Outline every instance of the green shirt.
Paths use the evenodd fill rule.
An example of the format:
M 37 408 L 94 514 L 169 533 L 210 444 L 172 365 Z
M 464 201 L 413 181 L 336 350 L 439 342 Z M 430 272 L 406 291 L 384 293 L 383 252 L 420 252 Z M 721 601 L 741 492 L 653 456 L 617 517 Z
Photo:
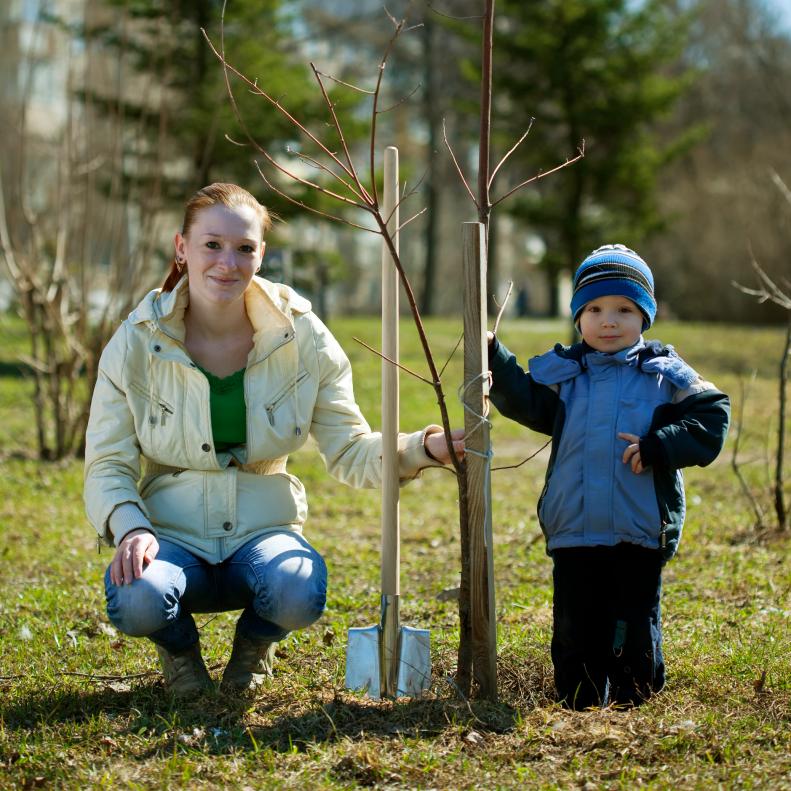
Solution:
M 207 377 L 210 389 L 210 412 L 214 446 L 216 451 L 223 451 L 235 446 L 246 444 L 246 408 L 244 392 L 244 381 L 245 367 L 225 377 L 218 377 L 199 366 L 199 370 Z

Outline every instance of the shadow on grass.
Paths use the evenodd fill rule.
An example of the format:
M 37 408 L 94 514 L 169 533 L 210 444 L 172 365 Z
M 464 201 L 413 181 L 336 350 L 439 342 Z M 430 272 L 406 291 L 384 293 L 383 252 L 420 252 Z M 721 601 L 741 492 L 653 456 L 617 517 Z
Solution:
M 5 701 L 0 710 L 6 730 L 36 732 L 41 726 L 80 725 L 107 729 L 99 720 L 108 717 L 115 727 L 110 728 L 114 735 L 145 733 L 151 744 L 139 757 L 162 751 L 162 738 L 174 737 L 182 744 L 217 754 L 262 749 L 291 753 L 304 751 L 311 745 L 345 740 L 418 738 L 431 739 L 449 731 L 475 730 L 480 732 L 505 733 L 513 729 L 517 720 L 517 711 L 508 704 L 435 697 L 420 700 L 372 701 L 336 690 L 334 699 L 297 701 L 288 690 L 261 692 L 256 700 L 212 691 L 185 701 L 168 696 L 158 680 L 143 682 L 127 690 L 119 691 L 107 687 L 88 690 L 76 688 L 42 689 Z

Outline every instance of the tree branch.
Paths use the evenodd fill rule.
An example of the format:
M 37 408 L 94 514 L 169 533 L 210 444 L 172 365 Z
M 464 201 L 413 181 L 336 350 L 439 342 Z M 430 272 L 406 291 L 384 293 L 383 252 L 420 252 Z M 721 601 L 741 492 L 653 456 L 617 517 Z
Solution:
M 329 97 L 320 75 L 314 64 L 311 62 L 310 66 L 319 85 L 322 95 L 331 115 L 336 130 L 339 136 L 349 168 L 354 182 L 360 192 L 355 194 L 357 194 L 370 205 L 373 201 L 370 195 L 362 184 L 357 173 L 351 156 L 348 147 L 342 127 L 337 117 L 335 110 L 334 105 Z
M 548 171 L 540 171 L 534 176 L 520 183 L 492 203 L 492 207 L 496 206 L 516 192 L 526 186 L 532 183 L 556 172 L 574 163 L 584 157 L 584 140 L 583 140 L 577 155 L 571 158 L 567 158 L 564 162 Z
M 497 173 L 507 160 L 516 150 L 527 137 L 532 128 L 535 118 L 531 117 L 530 122 L 527 129 L 524 133 L 502 158 L 495 167 L 492 172 L 488 182 L 489 189 L 491 187 Z
M 375 349 L 354 335 L 353 340 L 357 342 L 376 355 L 428 385 L 433 387 L 433 383 L 421 375 L 388 357 Z
M 499 306 L 499 310 L 495 321 L 493 327 L 492 332 L 496 335 L 502 317 L 506 306 L 512 292 L 513 288 L 513 281 L 509 281 L 508 289 L 505 297 L 501 306 Z M 496 298 L 495 300 L 494 300 L 497 305 Z
M 393 47 L 405 24 L 405 20 L 397 21 L 385 8 L 385 12 L 396 28 L 390 40 L 380 61 L 373 97 L 371 120 L 371 127 L 369 148 L 370 174 L 373 203 L 378 206 L 378 193 L 376 183 L 375 158 L 376 129 L 377 111 L 383 77 L 387 61 Z
M 478 202 L 465 177 L 447 137 L 445 122 L 443 118 L 443 140 L 451 156 L 454 165 L 463 185 L 477 209 L 479 208 Z
M 254 163 L 264 183 L 274 192 L 292 204 L 330 220 L 361 230 L 376 234 L 381 232 L 375 228 L 370 228 L 357 224 L 338 216 L 332 215 L 310 206 L 301 201 L 290 196 L 275 185 L 266 177 L 260 167 L 257 161 Z

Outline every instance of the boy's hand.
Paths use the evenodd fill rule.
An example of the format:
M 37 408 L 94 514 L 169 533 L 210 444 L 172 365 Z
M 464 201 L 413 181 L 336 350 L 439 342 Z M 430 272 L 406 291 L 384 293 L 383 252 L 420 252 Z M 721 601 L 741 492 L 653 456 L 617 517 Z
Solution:
M 640 438 L 636 435 L 624 432 L 620 432 L 617 438 L 625 440 L 630 443 L 625 450 L 622 459 L 623 463 L 631 465 L 632 471 L 636 474 L 642 473 L 645 469 L 641 461 L 639 443 Z

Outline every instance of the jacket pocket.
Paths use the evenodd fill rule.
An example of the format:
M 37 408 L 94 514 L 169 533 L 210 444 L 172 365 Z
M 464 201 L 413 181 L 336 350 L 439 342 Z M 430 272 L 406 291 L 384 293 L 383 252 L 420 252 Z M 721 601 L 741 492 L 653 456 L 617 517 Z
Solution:
M 288 397 L 309 375 L 308 370 L 302 370 L 297 376 L 295 381 L 291 381 L 265 403 L 265 410 L 270 427 L 275 425 L 275 413 L 281 405 Z
M 133 381 L 129 382 L 129 389 L 144 400 L 148 406 L 148 414 L 146 420 L 149 425 L 154 426 L 158 425 L 163 427 L 167 425 L 169 419 L 175 414 L 175 410 L 174 406 L 157 394 L 153 392 L 149 392 L 148 388 Z

